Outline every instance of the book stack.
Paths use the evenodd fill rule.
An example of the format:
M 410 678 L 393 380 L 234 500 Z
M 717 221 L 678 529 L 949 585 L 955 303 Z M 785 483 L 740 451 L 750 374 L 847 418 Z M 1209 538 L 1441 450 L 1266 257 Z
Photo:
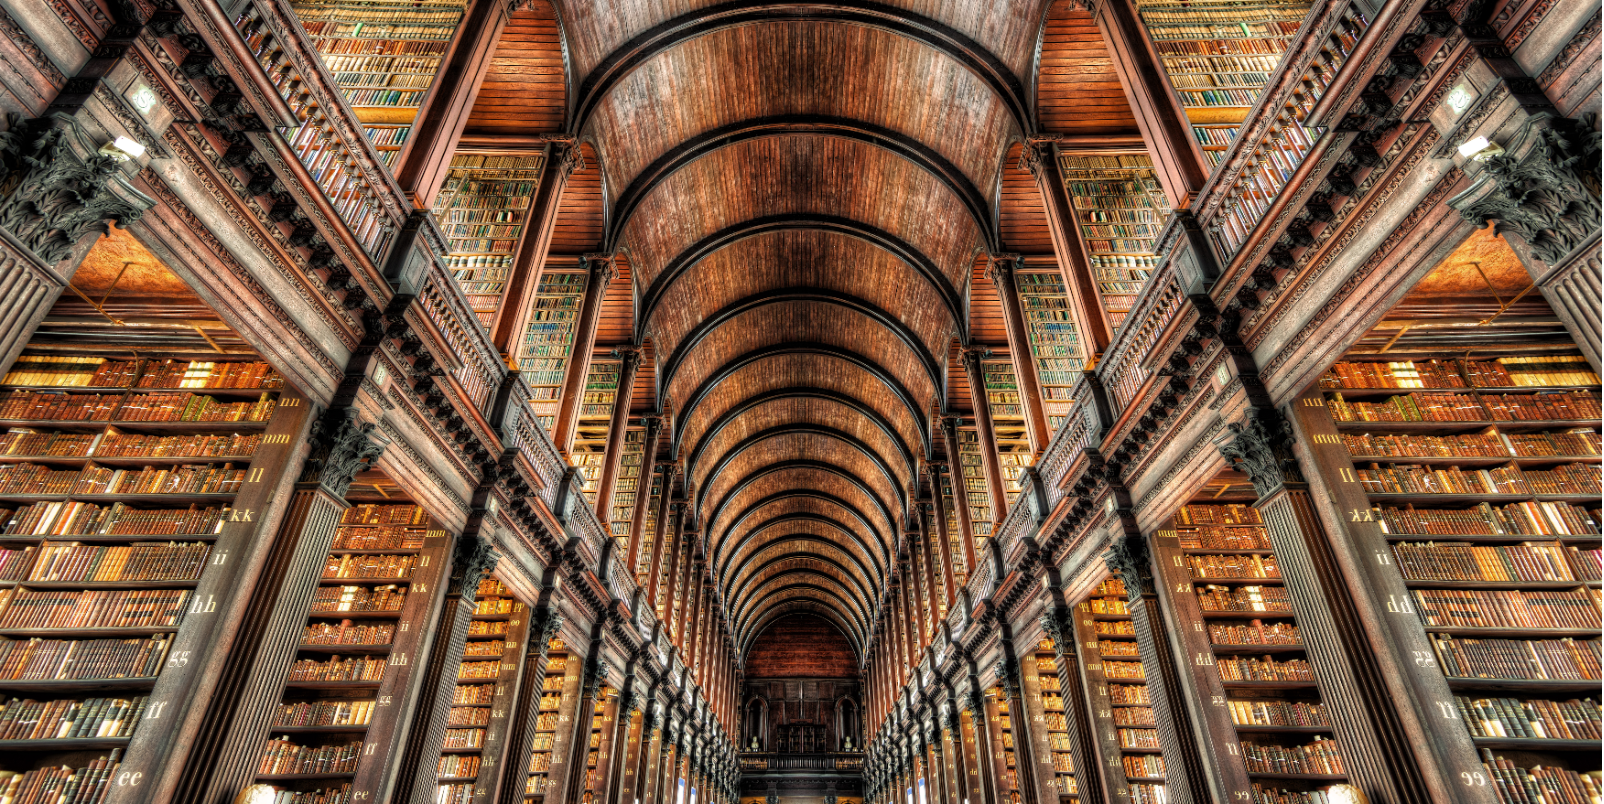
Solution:
M 1285 774 L 1328 775 L 1340 775 L 1344 773 L 1340 754 L 1334 740 L 1321 738 L 1305 745 L 1295 746 L 1285 746 L 1258 744 L 1247 740 L 1242 743 L 1243 755 L 1250 772 Z
M 1492 546 L 1461 542 L 1395 543 L 1392 548 L 1401 572 L 1409 580 L 1469 581 L 1509 582 L 1513 581 L 1554 582 L 1598 579 L 1600 550 L 1585 550 L 1555 542 L 1529 542 L 1508 546 Z
M 1217 667 L 1223 681 L 1230 682 L 1261 681 L 1286 682 L 1314 682 L 1312 667 L 1307 661 L 1299 659 L 1285 660 L 1276 660 L 1271 658 L 1245 657 L 1217 657 Z
M 310 611 L 316 613 L 339 612 L 399 612 L 405 602 L 408 587 L 401 585 L 389 584 L 375 587 L 354 586 L 320 587 L 315 594 Z
M 303 633 L 302 644 L 311 645 L 388 645 L 393 640 L 395 629 L 394 623 L 370 622 L 359 623 L 349 619 L 334 623 L 317 622 L 309 624 Z
M 114 639 L 54 639 L 34 638 L 23 640 L 0 638 L 0 680 L 78 680 L 136 678 L 152 678 L 160 671 L 172 641 L 171 635 L 158 635 L 146 638 Z
M 107 755 L 90 761 L 88 765 L 76 768 L 68 765 L 51 766 L 20 772 L 0 770 L 0 801 L 30 804 L 49 802 L 68 802 L 72 804 L 100 804 L 106 799 L 111 781 L 117 774 L 122 754 L 122 749 L 114 749 Z
M 376 682 L 382 680 L 386 663 L 384 659 L 371 659 L 359 657 L 336 657 L 321 661 L 309 659 L 298 660 L 293 664 L 288 679 L 293 682 Z
M 1525 680 L 1600 680 L 1600 641 L 1567 639 L 1547 640 L 1473 639 L 1436 635 L 1432 637 L 1434 649 L 1446 675 L 1451 678 Z
M 1205 585 L 1194 588 L 1198 603 L 1203 612 L 1288 612 L 1292 611 L 1291 600 L 1284 587 L 1252 585 L 1236 587 Z
M 1072 202 L 1103 307 L 1115 329 L 1121 326 L 1156 266 L 1156 237 L 1171 212 L 1147 154 L 1113 155 L 1065 154 L 1059 156 L 1061 171 Z
M 322 576 L 326 578 L 381 578 L 390 579 L 410 577 L 417 560 L 417 556 L 405 555 L 373 555 L 344 554 L 328 556 Z
M 191 594 L 189 590 L 87 591 L 39 591 L 22 588 L 0 591 L 0 629 L 151 628 L 177 627 L 182 618 Z
M 1597 740 L 1601 738 L 1600 723 L 1604 711 L 1595 699 L 1558 701 L 1546 700 L 1520 700 L 1512 698 L 1474 698 L 1456 695 L 1456 704 L 1473 736 L 1565 740 Z
M 1421 616 L 1428 626 L 1463 628 L 1574 629 L 1596 628 L 1601 618 L 1599 589 L 1583 589 L 1572 591 L 1471 590 L 1418 590 L 1414 592 Z
M 0 740 L 50 740 L 130 737 L 144 712 L 148 696 L 140 696 L 133 698 L 92 698 L 80 701 L 62 699 L 43 701 L 10 699 L 0 707 Z
M 1604 775 L 1597 771 L 1582 773 L 1556 767 L 1535 766 L 1527 769 L 1513 761 L 1502 757 L 1494 757 L 1491 751 L 1483 749 L 1483 765 L 1501 804 L 1592 804 L 1604 797 Z
M 280 705 L 274 723 L 275 727 L 284 728 L 326 726 L 364 726 L 371 722 L 374 704 L 373 700 L 331 700 L 300 702 Z
M 1233 723 L 1245 726 L 1298 727 L 1329 727 L 1330 723 L 1323 704 L 1315 702 L 1272 700 L 1248 700 L 1235 699 L 1227 701 Z
M 301 775 L 317 775 L 354 772 L 359 759 L 362 743 L 358 741 L 340 745 L 310 746 L 297 745 L 286 737 L 269 741 L 259 764 L 258 773 L 262 775 L 280 776 Z

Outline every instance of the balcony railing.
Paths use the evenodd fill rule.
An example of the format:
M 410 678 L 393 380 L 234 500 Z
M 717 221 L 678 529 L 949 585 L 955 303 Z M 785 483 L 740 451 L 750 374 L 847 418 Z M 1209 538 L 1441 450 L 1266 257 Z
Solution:
M 840 752 L 809 754 L 798 754 L 743 752 L 740 756 L 740 763 L 743 771 L 784 771 L 795 770 L 862 771 L 865 756 L 859 752 Z

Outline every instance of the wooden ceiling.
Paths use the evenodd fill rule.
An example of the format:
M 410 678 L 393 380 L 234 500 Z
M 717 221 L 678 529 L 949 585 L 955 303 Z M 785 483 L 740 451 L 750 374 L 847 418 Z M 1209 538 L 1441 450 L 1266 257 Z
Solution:
M 1017 166 L 1022 143 L 1031 136 L 1131 136 L 1136 127 L 1099 34 L 1087 13 L 1052 0 L 810 0 L 551 0 L 514 13 L 468 125 L 475 145 L 571 135 L 581 143 L 586 164 L 566 185 L 547 270 L 572 269 L 581 253 L 619 253 L 622 268 L 604 303 L 597 353 L 631 341 L 649 348 L 633 402 L 636 414 L 662 410 L 673 420 L 664 452 L 681 461 L 688 498 L 740 651 L 775 617 L 792 610 L 824 612 L 860 651 L 868 643 L 923 461 L 938 456 L 931 422 L 942 413 L 969 411 L 968 387 L 952 358 L 956 345 L 1007 343 L 998 300 L 985 272 L 987 255 L 1006 251 L 1051 256 L 1051 243 L 1032 177 Z

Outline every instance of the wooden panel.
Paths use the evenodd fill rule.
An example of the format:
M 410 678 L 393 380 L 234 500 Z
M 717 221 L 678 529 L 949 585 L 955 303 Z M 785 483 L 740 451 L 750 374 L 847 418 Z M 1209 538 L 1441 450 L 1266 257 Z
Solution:
M 988 275 L 989 261 L 983 255 L 974 262 L 971 275 L 970 310 L 970 340 L 972 344 L 989 346 L 995 350 L 1007 351 L 1007 332 L 1000 301 L 996 289 Z
M 713 563 L 722 574 L 728 566 L 735 566 L 743 555 L 777 540 L 810 536 L 833 541 L 874 569 L 876 580 L 883 574 L 881 553 L 865 553 L 863 545 L 873 548 L 879 540 L 867 523 L 859 520 L 840 504 L 812 497 L 792 497 L 768 503 L 754 510 L 744 521 L 734 522 L 725 533 L 711 534 L 709 543 L 713 545 Z M 841 527 L 857 537 L 856 541 L 843 534 Z
M 841 469 L 877 496 L 881 505 L 893 512 L 901 510 L 896 479 L 884 473 L 867 458 L 839 439 L 811 433 L 789 433 L 776 435 L 732 457 L 723 471 L 699 490 L 704 510 L 715 511 L 726 495 L 749 477 L 765 469 L 790 461 L 822 463 Z
M 888 551 L 895 529 L 893 523 L 882 510 L 874 499 L 835 474 L 812 468 L 791 468 L 774 472 L 756 480 L 728 498 L 715 519 L 711 510 L 701 512 L 710 538 L 716 540 L 721 529 L 732 524 L 740 512 L 757 502 L 780 492 L 812 489 L 837 497 L 854 509 L 875 529 L 876 540 Z
M 822 678 L 857 678 L 857 660 L 846 638 L 828 621 L 812 615 L 792 615 L 779 618 L 754 640 L 747 657 L 745 671 L 747 678 L 772 678 L 795 677 Z
M 705 443 L 695 464 L 685 468 L 692 482 L 699 487 L 707 481 L 707 476 L 730 450 L 756 434 L 777 427 L 791 425 L 826 427 L 842 431 L 866 444 L 892 472 L 912 472 L 892 436 L 880 430 L 863 414 L 844 404 L 832 400 L 808 398 L 786 398 L 766 402 L 734 420 Z
M 604 207 L 602 195 L 601 174 L 595 150 L 587 143 L 580 147 L 586 165 L 571 176 L 563 193 L 549 253 L 555 255 L 580 255 L 601 250 Z
M 1055 0 L 1049 10 L 1042 41 L 1038 87 L 1038 123 L 1044 131 L 1068 134 L 1129 134 L 1138 131 L 1127 98 L 1112 64 L 1112 56 L 1090 14 L 1069 0 Z
M 1043 203 L 1036 181 L 1029 171 L 1018 165 L 1022 146 L 1016 145 L 1010 149 L 1001 174 L 1001 191 L 998 205 L 1000 232 L 1005 251 L 1029 255 L 1054 255 L 1054 249 Z
M 546 0 L 536 0 L 531 5 L 513 14 L 503 32 L 467 123 L 465 133 L 522 135 L 559 132 L 564 129 L 566 98 L 561 32 L 554 10 Z

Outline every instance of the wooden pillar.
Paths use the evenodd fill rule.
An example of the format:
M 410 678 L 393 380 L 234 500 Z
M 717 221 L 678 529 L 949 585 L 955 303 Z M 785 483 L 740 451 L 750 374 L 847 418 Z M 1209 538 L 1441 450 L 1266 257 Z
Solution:
M 663 725 L 661 721 L 655 695 L 656 685 L 647 697 L 643 708 L 641 740 L 644 744 L 640 752 L 637 767 L 637 789 L 636 798 L 640 804 L 657 804 L 659 771 L 663 747 Z
M 576 325 L 574 344 L 566 368 L 559 409 L 553 432 L 555 445 L 565 456 L 571 452 L 576 431 L 600 318 L 600 309 L 615 273 L 613 256 L 593 254 L 582 257 L 582 264 L 587 272 L 587 282 Z
M 632 514 L 629 543 L 625 566 L 627 572 L 638 581 L 638 568 L 640 543 L 644 533 L 646 512 L 651 503 L 650 493 L 657 467 L 657 454 L 662 431 L 662 418 L 656 415 L 643 417 L 644 430 L 643 457 L 641 468 L 637 482 L 636 499 Z M 668 485 L 666 480 L 662 487 L 662 500 L 668 499 Z
M 973 512 L 968 503 L 967 492 L 962 472 L 957 433 L 959 417 L 948 416 L 942 419 L 943 433 L 948 453 L 948 470 L 951 474 L 950 483 L 953 493 L 953 501 L 960 529 L 966 576 L 973 575 L 978 565 L 978 560 L 974 545 L 974 524 L 972 518 Z
M 1026 722 L 1026 730 L 1015 734 L 1017 764 L 1029 766 L 1030 779 L 1021 783 L 1021 787 L 1031 792 L 1023 795 L 1029 804 L 1058 804 L 1059 790 L 1050 739 L 1047 732 L 1046 715 L 1040 681 L 1040 671 L 1035 646 L 1031 645 L 1018 657 L 1020 697 L 1022 709 L 1014 716 L 1016 725 L 1022 717 Z
M 943 591 L 940 577 L 951 577 L 950 565 L 938 576 L 937 569 L 939 562 L 943 561 L 949 551 L 941 549 L 940 545 L 931 546 L 934 538 L 930 532 L 924 503 L 916 503 L 918 536 L 924 561 L 930 604 L 931 633 L 928 639 L 933 640 L 935 631 L 938 627 L 944 607 L 950 604 L 941 598 Z
M 952 555 L 945 506 L 945 500 L 940 488 L 940 469 L 936 463 L 926 467 L 930 472 L 932 486 L 934 490 L 931 506 L 936 528 L 936 553 L 942 563 L 942 575 L 945 598 L 944 602 L 949 614 L 956 599 L 956 572 Z
M 636 687 L 639 683 L 632 671 L 626 675 L 625 686 L 631 689 L 620 692 L 617 718 L 614 727 L 612 774 L 605 800 L 611 804 L 634 804 L 638 797 L 637 768 L 641 752 L 643 730 L 646 726 L 642 713 L 648 698 Z
M 499 555 L 478 532 L 483 520 L 473 523 L 473 530 L 458 537 L 443 606 L 433 628 L 434 635 L 419 691 L 412 708 L 412 724 L 400 758 L 394 801 L 415 804 L 432 804 L 436 797 L 439 760 L 468 631 L 475 607 L 477 589 L 481 579 L 496 563 Z
M 567 759 L 568 769 L 562 800 L 564 804 L 580 804 L 586 790 L 586 781 L 591 725 L 598 707 L 606 706 L 603 690 L 607 673 L 607 663 L 597 655 L 600 650 L 599 639 L 594 639 L 590 651 L 593 657 L 586 661 L 583 679 L 572 722 L 568 724 L 573 734 Z
M 620 359 L 619 376 L 619 385 L 615 395 L 598 487 L 595 512 L 605 531 L 611 532 L 609 527 L 618 472 L 627 435 L 630 410 L 636 376 L 642 357 L 639 347 L 628 346 L 614 350 L 612 355 Z M 650 481 L 650 477 L 643 474 L 637 480 L 637 511 L 642 507 L 639 490 L 640 483 Z
M 1191 130 L 1191 125 L 1131 0 L 1093 0 L 1092 13 L 1107 45 L 1161 183 L 1173 210 L 1186 209 L 1208 179 L 1210 169 Z
M 1006 516 L 1008 503 L 1000 460 L 998 453 L 996 434 L 986 390 L 984 372 L 981 360 L 990 354 L 989 350 L 982 348 L 966 348 L 961 351 L 961 358 L 968 377 L 977 433 L 982 460 L 992 504 L 993 532 Z
M 1011 629 L 1004 629 L 1004 640 L 995 673 L 1001 696 L 1006 700 L 1015 752 L 1016 788 L 1024 804 L 1057 804 L 1056 800 L 1041 798 L 1038 783 L 1038 744 L 1044 751 L 1047 745 L 1042 725 L 1032 717 L 1025 700 L 1025 683 L 1022 677 L 1020 660 L 1013 653 Z
M 1058 263 L 1085 356 L 1093 361 L 1107 349 L 1112 340 L 1113 330 L 1107 313 L 1102 303 L 1081 237 L 1077 216 L 1067 192 L 1055 151 L 1050 143 L 1031 142 L 1024 146 L 1024 164 L 1036 180 Z
M 383 447 L 370 440 L 374 425 L 361 423 L 352 407 L 328 410 L 313 430 L 311 457 L 288 501 L 270 551 L 246 597 L 250 603 L 233 641 L 236 647 L 220 670 L 203 719 L 193 732 L 193 748 L 174 789 L 173 800 L 228 801 L 252 781 L 269 728 L 275 719 L 282 694 L 341 515 L 349 505 L 343 498 L 355 475 L 383 452 Z
M 542 599 L 531 609 L 528 642 L 522 676 L 510 727 L 499 785 L 490 800 L 503 804 L 520 804 L 524 801 L 530 761 L 538 725 L 540 702 L 544 695 L 548 653 L 551 640 L 557 636 L 563 624 L 563 616 L 556 611 L 551 598 L 554 590 L 548 587 L 542 594 Z
M 1009 343 L 1010 352 L 1025 416 L 1026 425 L 1033 456 L 1039 455 L 1046 449 L 1051 437 L 1045 412 L 1041 388 L 1015 277 L 1015 273 L 1022 259 L 1017 255 L 992 256 L 988 264 L 988 272 L 1000 302 Z
M 688 563 L 680 631 L 680 641 L 681 653 L 688 669 L 694 659 L 694 643 L 696 623 L 700 607 L 701 588 L 703 580 L 701 560 L 694 555 L 694 546 L 687 546 L 690 559 Z
M 592 804 L 600 804 L 611 801 L 619 748 L 619 729 L 627 724 L 628 715 L 624 707 L 628 703 L 622 693 L 609 696 L 602 696 L 596 703 L 601 715 L 601 724 L 597 749 L 597 763 L 592 787 L 586 791 Z M 626 671 L 625 685 L 630 686 L 632 673 Z
M 501 303 L 498 307 L 491 329 L 492 343 L 509 365 L 515 365 L 530 316 L 533 311 L 540 278 L 543 272 L 561 205 L 562 195 L 571 176 L 582 164 L 578 147 L 573 141 L 549 144 L 539 184 L 532 202 Z
M 673 464 L 665 466 L 664 491 L 659 510 L 656 535 L 654 541 L 653 556 L 646 583 L 648 588 L 647 603 L 663 627 L 667 627 L 667 606 L 663 616 L 657 616 L 656 608 L 661 589 L 669 585 L 663 582 L 662 564 L 666 557 L 669 563 L 668 575 L 671 580 L 677 555 L 679 536 L 683 523 L 683 516 L 676 516 L 676 527 L 673 533 L 667 532 L 667 515 L 682 508 L 682 503 L 672 502 L 669 486 L 672 480 Z
M 1091 724 L 1089 695 L 1081 672 L 1072 611 L 1063 603 L 1061 591 L 1055 589 L 1050 592 L 1055 599 L 1049 602 L 1047 612 L 1041 615 L 1041 624 L 1045 633 L 1053 642 L 1065 718 L 1078 794 L 1081 801 L 1105 801 L 1102 766 L 1098 759 L 1097 744 Z
M 1151 557 L 1146 540 L 1136 529 L 1130 511 L 1122 507 L 1114 541 L 1105 558 L 1110 570 L 1124 583 L 1147 686 L 1155 713 L 1166 774 L 1166 790 L 1174 804 L 1201 804 L 1229 800 L 1228 793 L 1214 788 L 1208 766 L 1212 750 L 1199 745 L 1188 704 L 1183 694 L 1180 672 L 1169 644 L 1168 629 L 1155 586 Z
M 461 135 L 492 59 L 497 44 L 509 18 L 512 5 L 508 0 L 473 0 L 457 29 L 434 80 L 425 96 L 392 172 L 398 185 L 417 209 L 429 209 L 444 180 Z
M 985 761 L 989 753 L 986 746 L 985 710 L 980 696 L 972 691 L 965 691 L 957 694 L 957 712 L 956 719 L 967 780 L 964 789 L 968 804 L 996 804 L 989 763 Z M 967 680 L 959 683 L 970 685 Z

